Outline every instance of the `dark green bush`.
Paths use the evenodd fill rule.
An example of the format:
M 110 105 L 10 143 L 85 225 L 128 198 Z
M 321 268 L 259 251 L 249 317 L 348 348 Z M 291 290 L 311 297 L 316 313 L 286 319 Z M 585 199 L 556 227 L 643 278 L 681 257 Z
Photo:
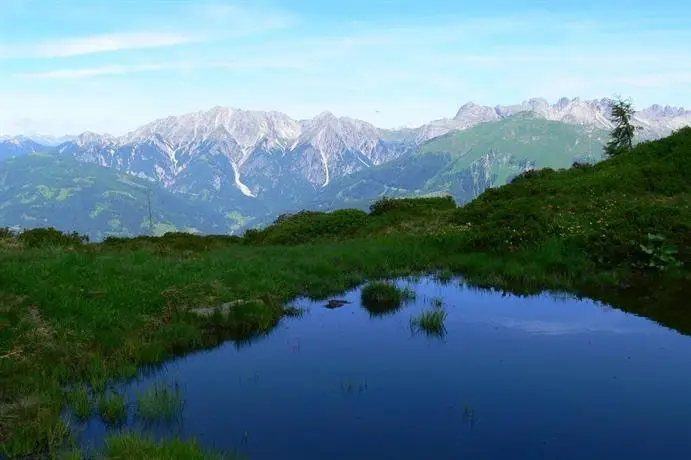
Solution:
M 80 234 L 76 232 L 68 233 L 64 233 L 52 227 L 46 228 L 37 228 L 25 230 L 18 236 L 19 241 L 26 247 L 66 246 L 79 246 L 89 242 L 88 236 Z
M 184 232 L 168 232 L 161 236 L 142 235 L 130 238 L 124 237 L 114 237 L 112 236 L 105 238 L 102 244 L 106 246 L 122 248 L 140 248 L 145 246 L 162 247 L 173 250 L 204 251 L 209 250 L 219 245 L 239 242 L 242 240 L 239 236 L 229 235 L 201 235 Z
M 522 172 L 524 173 L 519 174 L 512 179 L 509 183 L 516 183 L 525 180 L 529 180 L 537 178 L 545 177 L 553 174 L 557 171 L 551 168 L 542 168 L 540 169 L 532 169 Z
M 0 227 L 0 240 L 14 238 L 16 235 L 14 231 L 7 227 Z
M 368 217 L 366 212 L 355 209 L 344 209 L 328 213 L 309 211 L 304 211 L 291 215 L 282 215 L 273 225 L 261 230 L 254 229 L 245 232 L 244 239 L 249 243 L 280 244 L 300 244 L 316 240 L 348 238 L 354 236 L 365 223 Z
M 370 207 L 370 215 L 375 216 L 380 216 L 387 213 L 396 212 L 418 212 L 448 210 L 456 208 L 456 204 L 452 196 L 445 196 L 443 197 L 415 198 L 392 198 L 384 197 L 373 203 Z

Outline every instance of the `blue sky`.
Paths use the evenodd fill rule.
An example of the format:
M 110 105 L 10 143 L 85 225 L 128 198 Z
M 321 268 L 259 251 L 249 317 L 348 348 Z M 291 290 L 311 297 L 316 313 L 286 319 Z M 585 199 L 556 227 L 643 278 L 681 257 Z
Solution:
M 598 98 L 619 94 L 632 98 L 639 108 L 654 103 L 691 106 L 691 1 L 583 0 L 576 2 L 501 0 L 466 2 L 459 0 L 255 0 L 251 1 L 95 0 L 0 0 L 0 131 L 5 134 L 32 132 L 59 134 L 90 130 L 119 134 L 156 118 L 218 106 L 282 111 L 296 118 L 309 118 L 324 110 L 363 119 L 382 127 L 411 126 L 453 114 L 466 101 L 486 104 L 515 103 L 533 96 Z

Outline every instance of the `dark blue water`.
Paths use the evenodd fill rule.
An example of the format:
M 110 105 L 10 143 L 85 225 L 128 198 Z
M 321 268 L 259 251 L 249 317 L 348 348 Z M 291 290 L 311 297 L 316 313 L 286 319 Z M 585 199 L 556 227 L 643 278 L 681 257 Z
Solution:
M 400 281 L 416 290 L 417 300 L 391 316 L 374 318 L 359 304 L 359 290 L 336 297 L 354 302 L 336 310 L 325 309 L 322 302 L 297 301 L 296 305 L 309 308 L 304 317 L 285 320 L 269 337 L 238 350 L 232 343 L 169 363 L 159 375 L 143 377 L 125 387 L 130 396 L 155 382 L 179 382 L 186 398 L 181 421 L 148 429 L 156 436 L 196 437 L 206 448 L 240 451 L 252 459 L 589 459 L 691 459 L 691 339 L 646 320 L 588 301 L 542 295 L 523 299 L 464 287 L 456 281 L 444 286 L 425 278 L 421 282 Z M 410 316 L 432 308 L 432 298 L 442 297 L 448 317 L 443 339 L 410 332 Z M 98 419 L 85 425 L 82 440 L 98 446 L 107 430 Z

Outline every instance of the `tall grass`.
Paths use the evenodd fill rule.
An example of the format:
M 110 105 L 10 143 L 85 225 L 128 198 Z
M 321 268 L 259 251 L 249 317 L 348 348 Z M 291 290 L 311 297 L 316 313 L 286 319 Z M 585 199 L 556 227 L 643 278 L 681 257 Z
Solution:
M 239 460 L 245 458 L 236 453 L 213 453 L 204 450 L 196 440 L 171 439 L 158 442 L 148 438 L 129 433 L 108 436 L 106 440 L 104 452 L 105 458 L 120 459 L 165 459 L 188 460 Z
M 410 323 L 411 329 L 414 330 L 421 331 L 431 336 L 442 336 L 446 333 L 445 322 L 447 315 L 446 311 L 441 308 L 435 308 L 430 311 L 426 311 L 415 317 L 411 318 Z
M 108 393 L 101 395 L 98 400 L 97 409 L 100 416 L 103 421 L 108 424 L 119 424 L 125 420 L 127 413 L 127 405 L 125 396 L 116 393 L 108 392 Z
M 157 383 L 142 393 L 138 395 L 137 404 L 137 415 L 147 422 L 151 422 L 158 419 L 170 421 L 180 417 L 184 404 L 182 392 L 177 382 L 171 387 L 161 383 Z
M 80 385 L 68 393 L 67 398 L 68 403 L 77 418 L 81 420 L 89 419 L 93 413 L 93 405 L 87 387 L 83 385 Z

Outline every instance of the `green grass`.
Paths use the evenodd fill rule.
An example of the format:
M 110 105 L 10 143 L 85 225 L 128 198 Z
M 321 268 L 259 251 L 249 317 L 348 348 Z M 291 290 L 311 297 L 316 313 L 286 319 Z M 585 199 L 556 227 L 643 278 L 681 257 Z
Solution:
M 169 421 L 175 419 L 180 416 L 183 408 L 184 402 L 181 390 L 177 382 L 172 388 L 163 384 L 157 383 L 137 397 L 137 415 L 146 421 L 153 421 L 159 419 Z
M 70 451 L 62 453 L 58 458 L 61 460 L 82 460 L 84 457 L 81 451 L 76 449 Z
M 135 459 L 166 460 L 170 459 L 183 460 L 189 460 L 242 459 L 238 454 L 231 454 L 223 455 L 204 451 L 196 440 L 185 441 L 178 439 L 167 440 L 160 442 L 133 434 L 121 434 L 108 437 L 105 443 L 105 456 L 109 459 Z
M 70 407 L 78 419 L 83 420 L 90 418 L 93 413 L 93 407 L 87 387 L 83 385 L 79 385 L 73 390 L 68 393 L 67 400 Z
M 416 292 L 412 289 L 410 287 L 406 287 L 401 290 L 401 294 L 402 300 L 403 302 L 407 302 L 414 301 L 416 298 Z
M 446 331 L 445 324 L 444 324 L 447 314 L 440 306 L 430 311 L 424 312 L 410 320 L 411 329 L 421 331 L 431 336 L 443 336 Z
M 462 275 L 469 284 L 527 294 L 549 289 L 585 295 L 660 322 L 684 333 L 691 333 L 691 315 L 684 301 L 691 295 L 691 182 L 691 127 L 660 141 L 641 144 L 630 152 L 593 166 L 581 166 L 562 171 L 541 170 L 524 174 L 502 188 L 488 190 L 476 200 L 459 208 L 444 198 L 420 203 L 413 200 L 379 203 L 377 213 L 348 212 L 304 214 L 286 218 L 265 230 L 247 234 L 247 238 L 169 234 L 158 238 L 112 239 L 100 244 L 82 244 L 78 236 L 38 230 L 21 237 L 0 231 L 0 389 L 0 454 L 20 455 L 49 448 L 61 440 L 60 412 L 64 407 L 66 386 L 87 382 L 97 394 L 119 379 L 131 378 L 139 367 L 160 363 L 170 358 L 231 340 L 239 346 L 264 337 L 292 311 L 283 305 L 302 294 L 320 300 L 356 287 L 366 280 L 375 281 L 418 274 L 441 273 Z M 385 305 L 401 305 L 407 295 L 398 291 Z M 208 315 L 193 313 L 199 309 L 212 312 Z
M 437 280 L 443 285 L 450 283 L 453 278 L 453 272 L 447 269 L 448 270 L 443 270 L 438 273 L 437 276 Z
M 98 400 L 97 407 L 98 413 L 103 421 L 109 424 L 117 424 L 123 422 L 127 414 L 127 405 L 125 396 L 116 393 L 108 392 L 108 393 L 101 395 Z
M 404 298 L 402 290 L 393 284 L 385 282 L 372 282 L 363 287 L 361 294 L 361 303 L 372 315 L 383 315 L 396 310 L 402 306 Z

